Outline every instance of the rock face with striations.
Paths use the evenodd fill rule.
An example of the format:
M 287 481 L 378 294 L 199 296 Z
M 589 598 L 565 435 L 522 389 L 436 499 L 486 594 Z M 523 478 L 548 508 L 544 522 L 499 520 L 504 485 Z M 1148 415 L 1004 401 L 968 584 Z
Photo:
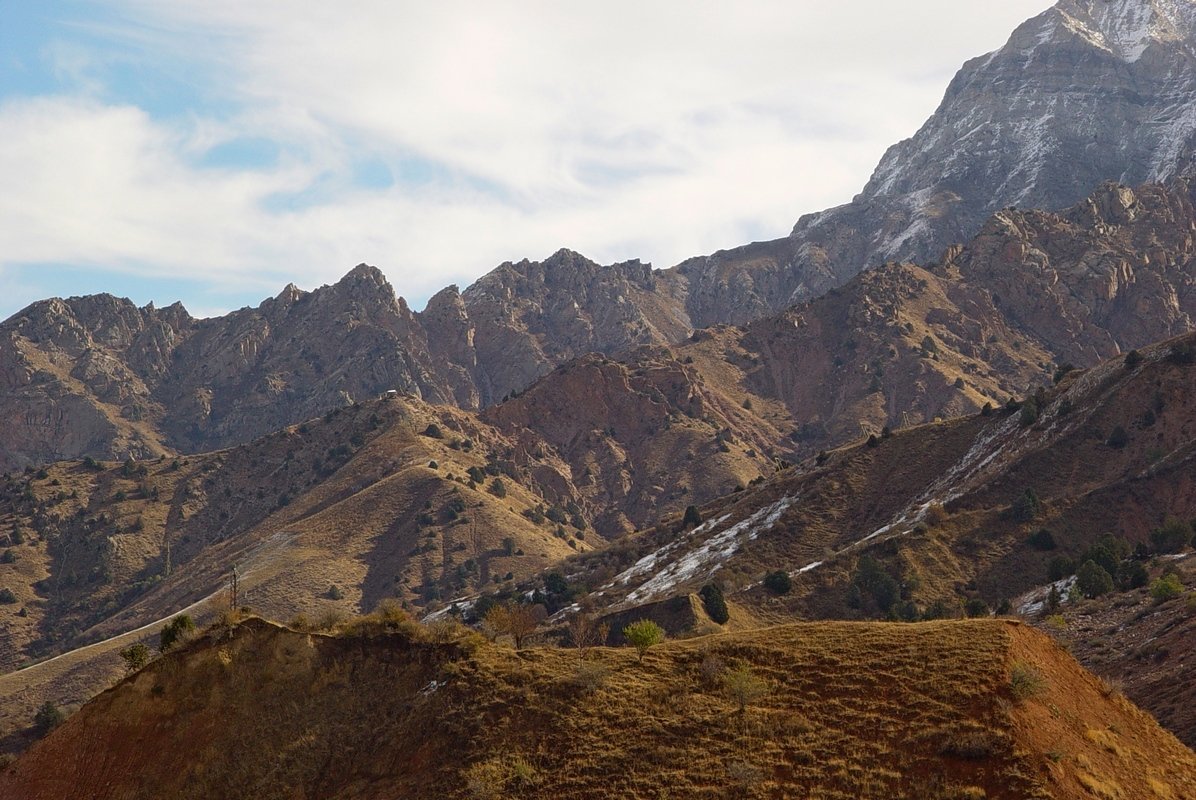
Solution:
M 1010 205 L 1056 210 L 1080 201 L 1103 180 L 1132 184 L 1168 180 L 1182 169 L 1196 125 L 1196 5 L 1189 0 L 1061 0 L 1057 5 L 1019 26 L 1002 49 L 967 62 L 952 81 L 938 109 L 913 137 L 890 147 L 861 193 L 846 205 L 802 217 L 788 237 L 693 258 L 676 268 L 687 279 L 687 309 L 696 327 L 721 322 L 744 323 L 840 285 L 857 272 L 889 260 L 931 261 L 951 243 L 967 241 L 992 214 Z

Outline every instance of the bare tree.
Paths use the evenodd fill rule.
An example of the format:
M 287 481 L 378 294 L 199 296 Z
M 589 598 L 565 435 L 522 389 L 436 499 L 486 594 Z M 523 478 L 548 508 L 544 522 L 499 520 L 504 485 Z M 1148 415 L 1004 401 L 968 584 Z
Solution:
M 600 623 L 589 613 L 582 611 L 570 618 L 566 627 L 574 646 L 578 648 L 580 658 L 584 659 L 588 649 L 602 644 L 606 641 L 609 634 L 610 626 L 606 623 Z
M 521 604 L 504 604 L 495 606 L 488 611 L 484 619 L 485 625 L 499 635 L 508 635 L 513 639 L 516 650 L 522 649 L 524 640 L 533 633 L 545 616 L 544 606 Z

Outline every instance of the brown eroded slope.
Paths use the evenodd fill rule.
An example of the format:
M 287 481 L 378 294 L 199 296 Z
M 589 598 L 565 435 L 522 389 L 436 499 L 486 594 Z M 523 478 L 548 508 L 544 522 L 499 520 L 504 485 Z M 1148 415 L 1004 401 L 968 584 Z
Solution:
M 589 657 L 605 677 L 579 683 L 577 652 L 539 647 L 520 653 L 467 638 L 435 645 L 405 623 L 387 633 L 379 622 L 336 637 L 297 633 L 252 620 L 228 630 L 219 629 L 103 693 L 0 775 L 0 794 L 38 800 L 70 794 L 77 798 L 200 797 L 443 797 L 514 796 L 530 798 L 669 797 L 737 797 L 1086 798 L 1091 787 L 1102 787 L 1106 797 L 1181 798 L 1196 792 L 1196 757 L 1129 703 L 1103 693 L 1101 684 L 1040 633 L 1006 622 L 940 622 L 913 626 L 841 623 L 796 625 L 661 644 L 639 664 L 630 650 L 598 649 Z M 770 688 L 742 714 L 718 685 L 719 670 L 744 665 Z M 1010 672 L 1027 665 L 1045 679 L 1040 694 L 1018 702 L 1010 695 Z
M 0 664 L 10 669 L 22 661 L 134 628 L 206 597 L 224 585 L 233 565 L 240 565 L 246 601 L 273 614 L 318 613 L 329 605 L 367 610 L 385 596 L 417 604 L 526 577 L 566 555 L 593 546 L 586 538 L 586 515 L 568 479 L 569 467 L 541 448 L 539 456 L 455 408 L 429 406 L 409 397 L 356 405 L 230 450 L 195 456 L 115 464 L 66 462 L 8 479 L 0 492 L 0 533 L 7 556 L 0 562 L 0 587 L 12 591 L 16 602 L 0 605 L 3 636 Z M 562 525 L 537 510 L 572 509 Z

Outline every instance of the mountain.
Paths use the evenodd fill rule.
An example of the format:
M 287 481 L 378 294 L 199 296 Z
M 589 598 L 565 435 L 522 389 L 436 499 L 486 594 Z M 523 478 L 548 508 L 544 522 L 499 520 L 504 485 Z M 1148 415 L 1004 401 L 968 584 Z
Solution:
M 1166 181 L 1188 168 L 1196 121 L 1196 6 L 1189 0 L 1061 0 L 1055 6 L 1019 26 L 1002 49 L 967 62 L 951 82 L 938 109 L 912 137 L 889 148 L 863 190 L 847 205 L 802 217 L 787 238 L 739 247 L 683 262 L 676 269 L 687 281 L 687 309 L 696 328 L 721 322 L 744 323 L 840 285 L 862 270 L 890 260 L 934 261 L 951 243 L 968 241 L 991 215 L 1009 206 L 1056 210 L 1075 204 L 1103 180 L 1132 185 Z
M 1153 597 L 1147 586 L 1116 591 L 1085 602 L 1064 602 L 1053 612 L 1045 608 L 1035 624 L 1058 640 L 1087 667 L 1103 677 L 1135 704 L 1147 709 L 1165 726 L 1190 747 L 1196 747 L 1196 687 L 1188 677 L 1190 656 L 1196 643 L 1196 596 L 1190 593 L 1161 601 Z M 1173 554 L 1158 569 L 1158 573 L 1176 573 L 1184 586 L 1196 586 L 1196 553 Z M 1042 602 L 1036 595 L 1032 602 Z
M 24 798 L 263 797 L 591 798 L 669 794 L 751 797 L 811 794 L 840 798 L 880 795 L 911 798 L 1081 798 L 1098 789 L 1106 797 L 1188 797 L 1196 790 L 1196 757 L 1147 716 L 1111 693 L 1046 637 L 1025 626 L 1000 621 L 942 622 L 911 626 L 833 624 L 799 625 L 658 645 L 639 664 L 630 648 L 594 650 L 587 661 L 562 649 L 513 650 L 449 628 L 425 630 L 387 611 L 332 636 L 293 631 L 255 619 L 218 627 L 100 694 L 0 775 L 0 794 Z M 724 687 L 734 674 L 753 682 L 742 712 Z
M 1190 334 L 1063 376 L 1059 384 L 1011 406 L 973 416 L 904 430 L 820 455 L 701 508 L 702 524 L 691 529 L 674 516 L 652 529 L 597 552 L 573 557 L 562 571 L 571 589 L 555 603 L 564 619 L 570 601 L 584 600 L 603 614 L 644 613 L 716 582 L 735 611 L 756 623 L 804 618 L 914 618 L 959 615 L 965 607 L 984 613 L 1069 574 L 1090 558 L 1099 558 L 1119 577 L 1140 569 L 1145 580 L 1161 576 L 1171 568 L 1150 535 L 1170 518 L 1196 519 L 1196 496 L 1190 479 L 1196 452 L 1191 433 L 1196 415 L 1191 393 L 1196 335 Z M 777 592 L 763 578 L 780 570 L 793 587 Z M 1187 650 L 1178 646 L 1171 655 L 1182 663 Z M 1196 732 L 1186 726 L 1175 731 L 1189 740 Z M 1156 692 L 1144 698 L 1175 701 Z
M 0 544 L 4 546 L 0 583 L 12 600 L 0 605 L 0 668 L 6 669 L 151 623 L 175 610 L 222 597 L 234 565 L 240 569 L 242 595 L 256 607 L 285 618 L 301 612 L 315 617 L 329 609 L 371 608 L 386 597 L 416 604 L 529 577 L 574 551 L 590 549 L 600 539 L 589 528 L 567 466 L 543 445 L 512 440 L 464 412 L 403 397 L 356 405 L 226 450 L 180 458 L 116 463 L 66 461 L 0 483 Z

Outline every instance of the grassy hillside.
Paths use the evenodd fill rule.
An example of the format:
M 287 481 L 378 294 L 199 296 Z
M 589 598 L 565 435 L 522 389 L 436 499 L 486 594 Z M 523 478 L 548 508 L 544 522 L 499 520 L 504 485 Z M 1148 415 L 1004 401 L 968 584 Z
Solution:
M 996 621 L 906 625 L 841 623 L 795 625 L 659 644 L 639 663 L 631 649 L 597 649 L 583 662 L 575 650 L 536 648 L 519 652 L 450 629 L 420 630 L 392 615 L 352 626 L 339 636 L 310 635 L 255 620 L 213 631 L 102 694 L 0 775 L 0 794 L 25 798 L 254 797 L 404 797 L 649 798 L 672 797 L 965 798 L 1088 797 L 1181 798 L 1196 792 L 1196 757 L 1149 718 L 1107 690 L 1046 637 L 1020 625 Z M 745 684 L 738 674 L 759 683 L 742 712 L 727 686 Z

